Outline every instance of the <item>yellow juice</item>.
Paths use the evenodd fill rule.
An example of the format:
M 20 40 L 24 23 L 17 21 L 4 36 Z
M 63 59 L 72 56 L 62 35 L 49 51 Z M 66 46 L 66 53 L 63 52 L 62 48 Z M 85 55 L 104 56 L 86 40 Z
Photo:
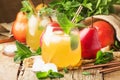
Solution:
M 45 32 L 45 35 L 43 36 L 42 49 L 42 56 L 43 60 L 47 63 L 50 62 L 56 64 L 58 68 L 71 67 L 79 66 L 81 63 L 81 50 L 80 39 L 77 43 L 78 45 L 76 49 L 72 50 L 71 47 L 71 43 L 70 36 L 66 34 L 60 32 L 60 35 L 58 32 L 57 34 L 53 32 L 52 35 L 50 32 L 47 36 Z M 79 38 L 79 35 L 78 36 Z
M 46 24 L 48 24 L 49 21 L 50 20 L 46 21 L 46 19 L 43 18 L 40 19 L 39 17 L 32 15 L 28 22 L 27 37 L 26 37 L 26 42 L 28 46 L 33 50 L 37 50 L 40 47 L 40 37 L 42 32 L 42 33 L 45 27 L 46 27 Z M 47 22 L 47 23 L 46 22 Z M 43 25 L 44 24 L 44 25 Z
M 27 37 L 27 41 L 28 47 L 29 45 L 31 49 L 36 50 L 37 50 L 40 45 L 40 37 L 42 32 L 43 31 L 38 29 L 36 30 L 34 35 L 28 34 Z

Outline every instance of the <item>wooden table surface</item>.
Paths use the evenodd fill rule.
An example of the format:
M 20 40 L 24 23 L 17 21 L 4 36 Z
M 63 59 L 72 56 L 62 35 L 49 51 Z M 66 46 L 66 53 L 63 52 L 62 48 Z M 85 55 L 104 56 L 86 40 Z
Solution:
M 14 57 L 9 57 L 2 54 L 3 52 L 3 50 L 0 50 L 0 80 L 38 80 L 35 75 L 34 72 L 32 72 L 30 68 L 28 68 L 21 70 L 19 76 L 17 76 L 20 64 L 18 64 L 14 63 L 13 58 Z M 105 74 L 101 73 L 99 73 L 99 68 L 95 68 L 97 69 L 92 69 L 86 70 L 84 70 L 93 74 L 89 75 L 84 75 L 83 76 L 82 71 L 81 69 L 69 71 L 69 73 L 64 73 L 66 74 L 62 73 L 64 74 L 64 78 L 56 79 L 53 80 L 120 80 L 120 70 L 113 72 Z M 2 43 L 4 44 L 0 44 L 0 46 L 2 45 L 3 47 L 8 45 L 13 43 Z M 48 79 L 46 80 L 51 80 L 49 79 Z

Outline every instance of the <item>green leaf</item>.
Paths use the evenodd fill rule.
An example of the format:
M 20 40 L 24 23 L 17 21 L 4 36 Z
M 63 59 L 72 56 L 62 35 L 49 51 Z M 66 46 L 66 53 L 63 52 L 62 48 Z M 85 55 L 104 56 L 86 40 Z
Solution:
M 51 78 L 51 79 L 60 78 L 64 77 L 64 75 L 60 73 L 56 72 L 54 72 L 51 70 L 47 71 L 49 72 L 38 72 L 37 71 L 36 76 L 38 79 L 42 79 Z
M 100 4 L 101 0 L 98 0 L 97 3 L 96 8 L 98 8 Z
M 113 60 L 113 53 L 111 52 L 106 52 L 98 51 L 96 58 L 95 64 L 103 64 L 109 62 Z
M 56 78 L 60 78 L 64 77 L 64 75 L 60 73 L 56 72 L 51 72 L 49 75 L 50 78 L 52 79 Z
M 70 34 L 71 47 L 72 50 L 76 50 L 74 49 L 78 48 L 79 42 L 80 42 L 79 37 L 78 35 L 74 34 Z
M 77 18 L 79 19 L 78 22 L 78 23 L 82 20 L 86 18 L 94 15 L 98 15 L 102 14 L 106 15 L 114 12 L 111 10 L 113 8 L 113 4 L 120 4 L 120 0 L 52 0 L 50 6 L 51 8 L 57 10 L 58 12 L 66 14 L 67 18 L 70 20 L 75 16 L 75 12 L 76 12 L 80 4 L 81 6 L 82 4 L 83 8 L 81 12 L 79 15 L 80 16 L 84 17 L 82 18 Z
M 23 0 L 22 2 L 22 6 L 21 11 L 25 12 L 26 14 L 27 12 L 27 17 L 30 18 L 32 14 L 33 16 L 34 12 L 34 11 L 31 5 L 28 0 Z
M 74 25 L 67 17 L 64 13 L 58 13 L 57 15 L 57 19 L 60 25 L 66 34 L 69 34 L 71 30 L 74 26 Z
M 17 52 L 16 55 L 14 57 L 14 62 L 19 63 L 21 61 L 22 61 L 20 56 L 19 56 Z
M 16 40 L 16 44 L 18 51 L 19 51 L 25 54 L 31 54 L 32 53 L 28 47 L 21 43 L 17 41 Z
M 67 73 L 69 72 L 67 68 L 63 68 L 63 70 L 66 74 Z
M 118 41 L 116 39 L 115 43 L 114 43 L 117 48 L 120 48 L 120 45 Z
M 16 53 L 14 57 L 14 61 L 17 62 L 23 61 L 24 59 L 29 57 L 33 54 L 32 53 L 28 47 L 21 43 L 17 41 L 16 40 L 17 51 L 14 53 Z
M 71 7 L 72 2 L 70 1 L 69 1 L 65 3 L 64 6 L 65 10 L 69 10 Z
M 47 72 L 37 72 L 36 75 L 38 79 L 44 79 L 48 78 L 49 73 Z
M 82 5 L 92 11 L 92 4 L 90 3 L 86 3 L 88 4 L 84 4 Z
M 44 7 L 39 11 L 39 16 L 45 15 L 45 13 L 47 17 L 48 16 L 55 12 L 52 8 Z
M 97 54 L 96 59 L 100 59 L 103 58 L 103 55 L 102 51 L 98 51 Z
M 91 75 L 91 73 L 89 72 L 84 72 L 86 71 L 82 72 L 82 75 Z
M 15 62 L 19 62 L 24 60 L 24 59 L 32 56 L 41 55 L 41 48 L 39 47 L 34 54 L 33 52 L 32 52 L 29 47 L 28 48 L 25 44 L 19 43 L 21 42 L 16 41 L 17 51 L 15 51 L 16 55 L 15 53 L 14 60 Z
M 41 55 L 41 51 L 42 51 L 40 47 L 36 50 L 36 54 L 39 55 Z

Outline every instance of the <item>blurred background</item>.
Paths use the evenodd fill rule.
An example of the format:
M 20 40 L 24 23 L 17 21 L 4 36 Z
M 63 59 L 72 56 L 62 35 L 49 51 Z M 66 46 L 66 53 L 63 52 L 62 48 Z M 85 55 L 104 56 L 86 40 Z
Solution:
M 17 13 L 18 13 L 22 6 L 21 3 L 22 0 L 0 0 L 0 23 L 7 22 L 5 23 L 13 22 L 15 19 Z M 36 6 L 44 1 L 44 3 L 48 4 L 50 1 L 53 1 L 51 0 L 31 0 L 34 4 Z M 114 12 L 118 14 L 118 12 L 120 16 L 120 5 L 115 5 L 115 6 L 116 11 Z
M 21 7 L 22 7 L 21 2 L 23 0 L 0 0 L 0 23 L 5 22 L 9 23 L 10 22 L 14 21 L 17 13 L 18 13 Z M 47 4 L 48 3 L 52 0 L 32 0 L 32 2 L 33 2 L 35 6 L 42 2 L 43 1 Z

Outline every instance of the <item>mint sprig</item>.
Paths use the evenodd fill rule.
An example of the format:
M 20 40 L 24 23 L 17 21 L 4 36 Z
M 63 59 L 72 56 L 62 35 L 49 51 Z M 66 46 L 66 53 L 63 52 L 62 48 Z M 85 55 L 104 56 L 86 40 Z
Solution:
M 70 33 L 71 29 L 75 27 L 75 23 L 74 25 L 67 17 L 64 13 L 57 13 L 57 18 L 58 22 L 62 28 L 65 33 L 68 34 Z
M 33 15 L 35 13 L 29 1 L 27 0 L 23 0 L 22 2 L 22 6 L 21 11 L 27 13 L 27 17 L 30 18 L 32 14 Z
M 37 72 L 36 75 L 38 79 L 43 79 L 50 78 L 51 79 L 60 78 L 64 77 L 64 75 L 60 73 L 56 72 L 54 72 L 51 70 L 47 71 L 49 72 Z
M 91 75 L 91 73 L 89 72 L 84 71 L 83 73 L 82 71 L 82 75 Z
M 30 49 L 30 48 L 26 46 L 26 45 L 21 43 L 17 41 L 16 40 L 17 51 L 15 51 L 14 61 L 17 62 L 23 61 L 24 59 L 32 56 L 39 55 L 41 54 L 41 48 L 37 48 L 39 49 L 37 51 L 33 53 Z
M 80 42 L 79 37 L 78 35 L 74 34 L 70 34 L 71 47 L 72 50 L 76 50 L 74 49 L 78 48 L 79 42 Z
M 95 64 L 104 64 L 113 60 L 113 53 L 111 52 L 106 52 L 98 51 L 97 54 Z

